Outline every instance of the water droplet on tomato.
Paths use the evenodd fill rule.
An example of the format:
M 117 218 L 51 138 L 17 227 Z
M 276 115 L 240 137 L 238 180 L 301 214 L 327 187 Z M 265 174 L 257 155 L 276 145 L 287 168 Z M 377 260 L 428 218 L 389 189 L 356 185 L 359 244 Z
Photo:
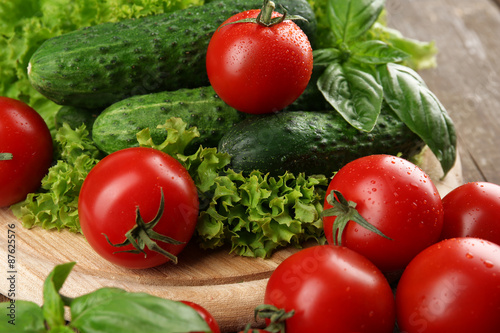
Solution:
M 471 259 L 475 258 L 474 257 L 469 251 L 468 254 L 467 252 L 465 256 L 467 257 L 465 258 Z
M 486 267 L 489 268 L 493 268 L 494 266 L 493 262 L 492 262 L 488 260 L 484 260 L 483 262 Z

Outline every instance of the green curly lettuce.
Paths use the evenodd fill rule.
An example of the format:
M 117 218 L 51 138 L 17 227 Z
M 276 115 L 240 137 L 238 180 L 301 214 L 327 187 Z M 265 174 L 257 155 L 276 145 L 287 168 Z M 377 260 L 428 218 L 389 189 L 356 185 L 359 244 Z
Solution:
M 98 162 L 100 152 L 90 138 L 88 131 L 83 124 L 79 129 L 72 130 L 66 123 L 56 131 L 55 140 L 56 150 L 59 154 L 57 163 L 50 168 L 47 175 L 42 179 L 41 190 L 35 193 L 30 193 L 24 201 L 11 206 L 13 213 L 21 222 L 24 227 L 29 228 L 39 226 L 45 229 L 67 229 L 73 232 L 81 232 L 78 217 L 78 196 L 84 180 L 88 173 Z
M 202 248 L 211 249 L 230 244 L 231 251 L 242 256 L 268 258 L 276 248 L 292 245 L 299 247 L 303 242 L 312 239 L 324 243 L 324 236 L 320 214 L 323 208 L 323 203 L 329 179 L 322 175 L 307 177 L 303 174 L 295 175 L 288 173 L 278 177 L 271 177 L 256 170 L 249 175 L 244 175 L 227 168 L 231 158 L 226 154 L 221 153 L 215 148 L 200 148 L 193 155 L 183 155 L 184 149 L 191 139 L 199 135 L 196 128 L 186 129 L 186 123 L 176 117 L 159 126 L 168 132 L 167 139 L 159 145 L 154 144 L 148 128 L 140 132 L 137 136 L 140 146 L 158 149 L 170 154 L 184 165 L 192 177 L 199 191 L 201 211 L 197 225 L 197 239 Z

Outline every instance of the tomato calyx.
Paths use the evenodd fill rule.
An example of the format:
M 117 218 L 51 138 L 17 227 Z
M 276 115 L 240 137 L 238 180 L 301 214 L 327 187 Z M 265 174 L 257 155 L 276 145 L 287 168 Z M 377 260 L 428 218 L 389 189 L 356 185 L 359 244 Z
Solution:
M 265 304 L 261 304 L 256 307 L 254 311 L 255 319 L 259 318 L 264 319 L 268 322 L 268 326 L 264 330 L 271 333 L 285 333 L 285 320 L 291 318 L 295 313 L 294 309 L 288 312 L 273 305 Z
M 122 247 L 132 245 L 135 249 L 131 250 L 116 251 L 112 253 L 134 253 L 136 254 L 143 253 L 146 258 L 147 254 L 144 249 L 147 246 L 149 250 L 159 253 L 169 258 L 172 262 L 177 263 L 178 261 L 177 257 L 160 247 L 154 240 L 170 244 L 179 245 L 184 243 L 167 236 L 158 233 L 152 230 L 160 220 L 163 215 L 165 202 L 164 198 L 163 189 L 161 189 L 161 197 L 159 209 L 155 217 L 149 222 L 144 221 L 140 213 L 140 208 L 136 206 L 136 225 L 125 234 L 126 239 L 124 242 L 117 244 L 113 244 L 109 239 L 107 235 L 103 233 L 108 243 L 115 247 Z
M 283 10 L 283 15 L 273 18 L 272 17 L 273 11 L 275 10 L 276 6 L 274 2 L 270 0 L 264 0 L 263 5 L 259 13 L 256 18 L 248 18 L 239 20 L 222 25 L 219 29 L 225 26 L 230 24 L 243 23 L 255 23 L 266 27 L 270 27 L 274 25 L 282 23 L 285 19 L 292 20 L 302 20 L 306 21 L 308 20 L 299 15 L 289 15 L 285 8 L 281 6 Z
M 392 240 L 378 229 L 367 221 L 356 209 L 356 203 L 352 201 L 347 201 L 340 191 L 332 190 L 327 197 L 327 201 L 332 207 L 323 211 L 321 215 L 324 217 L 332 216 L 336 217 L 335 221 L 333 224 L 333 235 L 337 235 L 334 239 L 334 245 L 341 245 L 343 232 L 348 222 L 353 221 L 366 229 L 375 233 L 387 239 Z
M 10 153 L 0 153 L 0 160 L 11 160 L 13 159 L 13 155 Z

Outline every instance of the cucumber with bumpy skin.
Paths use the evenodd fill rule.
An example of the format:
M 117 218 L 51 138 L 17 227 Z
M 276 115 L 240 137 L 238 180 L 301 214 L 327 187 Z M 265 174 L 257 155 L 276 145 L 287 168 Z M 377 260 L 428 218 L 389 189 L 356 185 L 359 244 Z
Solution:
M 169 13 L 126 20 L 115 23 L 106 23 L 85 28 L 47 40 L 33 55 L 29 63 L 28 74 L 31 83 L 42 94 L 56 103 L 91 109 L 102 109 L 120 100 L 135 95 L 142 95 L 161 91 L 204 86 L 209 84 L 205 66 L 206 50 L 212 34 L 222 22 L 234 14 L 249 9 L 262 8 L 262 0 L 217 0 L 201 6 L 195 6 Z M 309 22 L 302 29 L 312 39 L 315 33 L 316 22 L 313 11 L 307 0 L 280 0 L 278 4 L 283 4 L 292 13 L 305 17 Z
M 167 138 L 167 132 L 163 129 L 158 129 L 157 125 L 163 125 L 167 119 L 174 117 L 181 118 L 189 127 L 196 126 L 201 136 L 192 140 L 187 150 L 196 150 L 201 144 L 205 147 L 216 147 L 221 137 L 237 123 L 250 116 L 240 112 L 229 106 L 220 99 L 211 86 L 191 89 L 183 89 L 138 96 L 134 96 L 116 103 L 105 109 L 95 120 L 92 130 L 92 138 L 99 149 L 108 154 L 121 149 L 138 146 L 136 135 L 142 129 L 149 128 L 153 142 L 160 144 Z
M 379 117 L 374 129 L 370 132 L 362 132 L 349 125 L 336 111 L 319 112 L 287 111 L 246 120 L 235 126 L 222 138 L 218 146 L 221 153 L 228 153 L 231 157 L 231 167 L 238 172 L 248 173 L 254 170 L 258 170 L 275 175 L 280 175 L 287 171 L 294 173 L 304 172 L 309 175 L 317 174 L 330 175 L 347 163 L 359 157 L 374 154 L 390 154 L 395 155 L 401 153 L 407 158 L 417 153 L 425 146 L 420 138 L 408 129 L 406 125 L 391 115 L 388 110 L 383 110 Z
M 69 126 L 73 129 L 79 128 L 82 124 L 86 125 L 87 130 L 91 131 L 92 126 L 96 118 L 100 111 L 91 110 L 79 108 L 71 106 L 62 106 L 55 115 L 55 125 L 56 129 L 62 127 L 64 123 L 68 123 Z

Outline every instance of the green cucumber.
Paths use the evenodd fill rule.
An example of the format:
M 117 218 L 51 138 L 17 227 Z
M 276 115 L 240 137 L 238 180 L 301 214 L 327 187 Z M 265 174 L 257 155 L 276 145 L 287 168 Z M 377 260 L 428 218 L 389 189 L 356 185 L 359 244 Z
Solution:
M 402 153 L 404 157 L 409 157 L 419 152 L 424 145 L 423 141 L 416 135 L 408 129 L 406 125 L 391 115 L 388 110 L 383 110 L 372 132 L 361 132 L 350 125 L 335 111 L 320 112 L 286 111 L 243 121 L 232 128 L 221 140 L 218 147 L 221 152 L 231 155 L 231 167 L 238 172 L 248 173 L 255 169 L 274 175 L 280 175 L 287 171 L 294 173 L 304 172 L 309 175 L 319 174 L 330 175 L 348 162 L 362 156 L 381 153 L 394 155 Z
M 71 106 L 63 106 L 55 113 L 55 125 L 56 129 L 60 128 L 64 123 L 68 123 L 68 124 L 73 130 L 79 127 L 83 124 L 85 124 L 87 130 L 91 131 L 93 124 L 97 117 L 100 112 L 92 110 L 84 109 Z
M 154 143 L 160 144 L 166 139 L 167 133 L 164 129 L 157 129 L 157 125 L 163 125 L 167 119 L 174 117 L 181 118 L 189 127 L 196 126 L 201 136 L 194 139 L 186 149 L 190 151 L 195 150 L 201 145 L 205 147 L 217 147 L 220 138 L 236 123 L 240 122 L 246 117 L 252 116 L 240 112 L 229 106 L 220 99 L 211 86 L 192 89 L 181 89 L 174 91 L 168 91 L 145 95 L 134 96 L 116 103 L 105 109 L 95 120 L 92 130 L 92 138 L 99 149 L 108 154 L 121 149 L 138 146 L 136 135 L 142 129 L 149 128 Z
M 28 74 L 31 84 L 46 97 L 58 104 L 74 106 L 91 109 L 102 109 L 118 101 L 134 95 L 142 95 L 161 91 L 204 86 L 209 85 L 205 64 L 206 50 L 212 34 L 222 22 L 234 14 L 245 10 L 262 7 L 263 0 L 217 0 L 201 6 L 196 6 L 170 13 L 125 20 L 115 23 L 107 23 L 85 28 L 46 40 L 33 55 L 28 66 Z M 309 22 L 302 28 L 311 40 L 315 35 L 316 22 L 314 13 L 307 0 L 282 0 L 278 3 L 284 5 L 292 13 L 305 17 Z

